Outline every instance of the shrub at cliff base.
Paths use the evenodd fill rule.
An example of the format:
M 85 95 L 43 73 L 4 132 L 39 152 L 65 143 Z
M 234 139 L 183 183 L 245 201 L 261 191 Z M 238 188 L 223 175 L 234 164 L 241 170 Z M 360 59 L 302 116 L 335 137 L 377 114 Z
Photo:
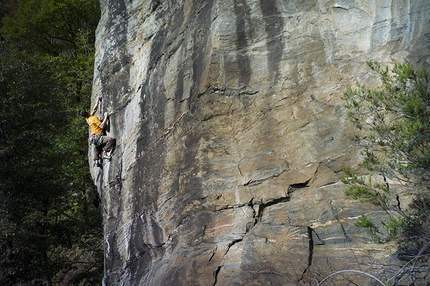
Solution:
M 399 244 L 397 258 L 405 264 L 389 281 L 394 285 L 407 278 L 414 283 L 423 283 L 429 279 L 430 237 L 430 198 L 429 194 L 430 172 L 430 103 L 429 78 L 426 70 L 416 71 L 410 63 L 395 64 L 391 69 L 387 67 L 383 68 L 376 62 L 369 62 L 368 66 L 379 75 L 382 85 L 374 89 L 361 85 L 347 90 L 343 96 L 348 117 L 359 131 L 355 139 L 362 148 L 363 160 L 360 171 L 345 169 L 343 181 L 348 184 L 346 194 L 362 202 L 377 205 L 387 213 L 387 221 L 375 222 L 362 214 L 355 224 L 366 229 L 374 242 L 382 243 L 395 238 Z M 406 192 L 415 196 L 409 206 L 402 206 L 402 196 Z

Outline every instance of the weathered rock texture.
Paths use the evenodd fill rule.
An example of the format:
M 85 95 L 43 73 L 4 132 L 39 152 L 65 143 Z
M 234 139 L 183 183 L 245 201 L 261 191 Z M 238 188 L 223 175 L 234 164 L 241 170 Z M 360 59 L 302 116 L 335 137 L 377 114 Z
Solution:
M 350 137 L 355 133 L 346 120 L 340 95 L 357 81 L 377 84 L 377 78 L 366 67 L 365 61 L 376 60 L 384 64 L 408 60 L 421 67 L 429 66 L 430 28 L 430 2 L 426 0 L 177 0 L 101 0 L 102 17 L 97 32 L 94 96 L 104 95 L 102 110 L 112 112 L 109 134 L 117 138 L 118 145 L 112 160 L 101 169 L 91 166 L 104 206 L 105 254 L 104 285 L 313 285 L 334 271 L 349 269 L 365 271 L 385 279 L 391 275 L 386 265 L 395 265 L 395 246 L 372 244 L 365 231 L 354 226 L 355 219 L 363 212 L 375 217 L 383 215 L 379 210 L 345 197 L 338 175 L 342 167 L 357 165 L 359 158 Z M 366 275 L 337 275 L 339 285 L 347 285 L 348 278 L 361 286 L 369 280 Z M 405 205 L 408 198 L 406 194 L 400 198 Z

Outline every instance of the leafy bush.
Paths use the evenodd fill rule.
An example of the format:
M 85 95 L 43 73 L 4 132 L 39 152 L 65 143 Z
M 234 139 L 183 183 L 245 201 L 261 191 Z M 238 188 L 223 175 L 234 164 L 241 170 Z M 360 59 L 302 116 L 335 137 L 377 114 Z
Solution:
M 355 199 L 381 207 L 387 213 L 387 221 L 381 222 L 385 229 L 385 236 L 382 237 L 374 223 L 363 214 L 357 221 L 356 225 L 367 229 L 373 240 L 379 242 L 395 239 L 399 242 L 398 258 L 407 261 L 408 267 L 404 267 L 396 275 L 393 286 L 407 276 L 415 283 L 419 279 L 425 280 L 430 270 L 429 260 L 430 254 L 430 198 L 429 194 L 430 156 L 430 102 L 429 79 L 426 70 L 416 71 L 410 63 L 395 64 L 392 69 L 382 68 L 378 62 L 369 62 L 368 66 L 379 75 L 382 85 L 378 88 L 371 88 L 358 84 L 356 88 L 349 88 L 343 95 L 348 118 L 361 131 L 356 138 L 357 142 L 362 146 L 363 161 L 360 167 L 368 171 L 359 176 L 356 171 L 345 169 L 342 181 L 348 185 L 345 194 Z M 396 182 L 397 187 L 411 192 L 417 197 L 407 209 L 401 206 L 400 192 L 394 191 L 393 184 L 388 182 Z

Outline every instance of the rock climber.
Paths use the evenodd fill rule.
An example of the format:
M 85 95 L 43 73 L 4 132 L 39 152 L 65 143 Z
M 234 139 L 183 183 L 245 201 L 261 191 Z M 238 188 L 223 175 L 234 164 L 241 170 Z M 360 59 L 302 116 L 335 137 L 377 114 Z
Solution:
M 86 120 L 91 129 L 91 134 L 89 140 L 90 140 L 90 144 L 94 146 L 94 161 L 96 161 L 97 166 L 101 166 L 100 159 L 105 159 L 110 160 L 112 155 L 113 148 L 114 148 L 116 143 L 116 139 L 112 137 L 105 135 L 104 128 L 107 126 L 109 118 L 109 114 L 105 111 L 103 121 L 96 117 L 95 114 L 97 110 L 102 99 L 101 95 L 97 101 L 92 110 L 90 114 L 86 111 L 82 110 L 79 111 L 79 115 L 83 116 Z

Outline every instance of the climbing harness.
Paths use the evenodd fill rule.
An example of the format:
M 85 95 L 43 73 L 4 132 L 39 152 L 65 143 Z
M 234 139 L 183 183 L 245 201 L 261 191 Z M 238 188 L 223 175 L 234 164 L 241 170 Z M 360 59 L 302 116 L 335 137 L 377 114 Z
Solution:
M 98 134 L 92 134 L 90 137 L 90 144 L 95 146 L 97 147 L 101 145 L 102 145 L 103 141 L 103 136 Z

